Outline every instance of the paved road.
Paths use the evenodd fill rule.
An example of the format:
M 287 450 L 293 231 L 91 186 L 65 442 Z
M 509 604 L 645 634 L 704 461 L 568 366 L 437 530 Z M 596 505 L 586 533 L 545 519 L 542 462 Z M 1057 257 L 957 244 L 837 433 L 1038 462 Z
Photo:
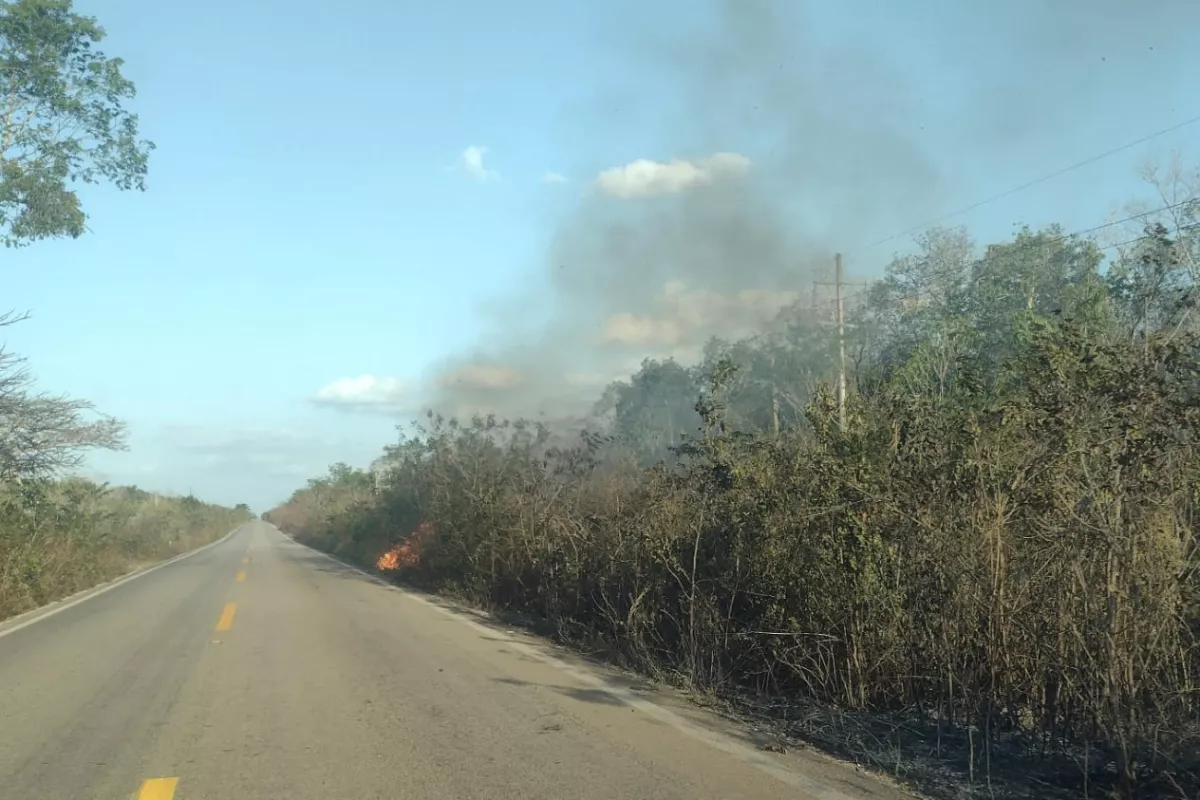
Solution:
M 764 753 L 734 730 L 681 701 L 580 662 L 529 637 L 373 581 L 289 540 L 266 523 L 254 521 L 221 542 L 32 622 L 28 617 L 0 626 L 0 796 L 33 800 L 93 800 L 138 797 L 148 800 L 273 800 L 531 798 L 625 799 L 696 798 L 900 798 L 896 791 L 812 755 Z

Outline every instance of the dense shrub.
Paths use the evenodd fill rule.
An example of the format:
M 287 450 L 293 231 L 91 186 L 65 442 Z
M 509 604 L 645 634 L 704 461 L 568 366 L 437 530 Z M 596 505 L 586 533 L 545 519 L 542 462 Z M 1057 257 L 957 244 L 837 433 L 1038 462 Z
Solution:
M 806 698 L 836 708 L 926 721 L 967 734 L 972 769 L 1002 740 L 1024 742 L 1026 754 L 1050 751 L 1075 757 L 1084 780 L 1134 796 L 1195 791 L 1200 785 L 1197 516 L 1200 337 L 1191 302 L 1196 245 L 1185 233 L 1152 225 L 1124 257 L 1104 268 L 1096 245 L 1051 231 L 1027 232 L 977 258 L 961 234 L 932 233 L 921 256 L 897 260 L 857 312 L 851 344 L 858 353 L 843 425 L 831 389 L 812 376 L 830 373 L 829 348 L 812 344 L 816 326 L 801 308 L 788 311 L 774 331 L 747 343 L 715 343 L 688 381 L 650 379 L 679 365 L 647 361 L 638 377 L 609 391 L 610 427 L 562 448 L 543 425 L 478 418 L 467 424 L 431 416 L 419 434 L 388 449 L 380 488 L 369 474 L 340 465 L 270 514 L 270 519 L 306 542 L 490 606 L 536 614 L 555 623 L 563 637 L 603 648 L 627 665 L 704 688 Z M 695 429 L 664 437 L 644 411 L 680 402 L 652 394 L 664 386 L 694 390 Z

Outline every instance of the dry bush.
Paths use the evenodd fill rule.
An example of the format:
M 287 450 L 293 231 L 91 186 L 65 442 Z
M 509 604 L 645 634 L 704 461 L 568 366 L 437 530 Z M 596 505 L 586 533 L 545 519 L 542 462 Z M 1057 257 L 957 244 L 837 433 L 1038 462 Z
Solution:
M 998 759 L 1075 764 L 1073 776 L 1055 790 L 1140 797 L 1200 795 L 1197 515 L 1200 336 L 1185 295 L 1162 276 L 1178 273 L 1180 243 L 1155 228 L 1133 260 L 1101 277 L 1097 250 L 1054 233 L 1022 235 L 951 275 L 948 258 L 929 259 L 948 283 L 936 306 L 903 304 L 881 289 L 859 328 L 870 331 L 843 429 L 829 387 L 819 386 L 800 423 L 780 426 L 770 413 L 774 377 L 746 379 L 719 357 L 701 369 L 707 385 L 696 407 L 702 426 L 661 464 L 645 468 L 646 443 L 585 436 L 575 448 L 553 448 L 538 425 L 477 419 L 466 425 L 433 417 L 421 434 L 389 449 L 390 478 L 378 493 L 367 474 L 344 469 L 298 493 L 270 519 L 314 544 L 370 564 L 426 523 L 436 532 L 401 575 L 429 587 L 552 621 L 560 635 L 649 673 L 709 691 L 800 699 L 845 714 L 885 715 L 912 734 L 910 747 L 943 747 L 977 790 L 992 794 Z M 731 419 L 772 420 L 741 431 Z M 923 269 L 912 260 L 895 269 Z

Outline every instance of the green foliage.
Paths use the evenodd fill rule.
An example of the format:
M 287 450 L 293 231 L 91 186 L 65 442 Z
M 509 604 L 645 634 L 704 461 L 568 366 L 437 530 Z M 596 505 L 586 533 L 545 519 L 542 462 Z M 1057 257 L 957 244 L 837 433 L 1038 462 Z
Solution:
M 673 360 L 659 361 L 647 358 L 629 383 L 616 382 L 602 401 L 605 411 L 611 411 L 615 435 L 622 440 L 640 464 L 649 465 L 669 457 L 672 449 L 697 427 L 699 420 L 693 407 L 699 392 L 699 383 L 695 374 Z
M 563 637 L 600 648 L 640 670 L 707 688 L 799 697 L 844 710 L 901 715 L 905 732 L 936 724 L 936 747 L 960 730 L 971 766 L 1006 745 L 1076 763 L 1092 789 L 1133 796 L 1200 794 L 1200 569 L 1200 447 L 1200 331 L 1192 313 L 1195 241 L 1154 225 L 1132 251 L 1105 269 L 1098 246 L 1051 229 L 1022 232 L 978 256 L 963 232 L 934 231 L 922 239 L 920 254 L 894 262 L 853 319 L 854 385 L 843 429 L 826 376 L 832 364 L 827 332 L 795 309 L 772 332 L 743 342 L 712 342 L 699 369 L 648 360 L 629 383 L 612 386 L 603 402 L 614 436 L 585 436 L 573 447 L 555 449 L 537 426 L 478 419 L 468 426 L 439 420 L 387 450 L 387 477 L 377 492 L 365 475 L 340 465 L 269 515 L 292 535 L 367 565 L 392 548 L 420 539 L 420 557 L 399 574 L 489 606 L 531 612 L 554 622 Z
M 122 75 L 122 59 L 108 57 L 94 46 L 106 35 L 95 19 L 74 13 L 71 0 L 11 0 L 0 3 L 0 235 L 10 247 L 50 237 L 79 237 L 85 230 L 86 216 L 70 184 L 108 182 L 122 190 L 143 189 L 152 143 L 138 138 L 138 118 L 123 105 L 135 96 L 134 84 Z

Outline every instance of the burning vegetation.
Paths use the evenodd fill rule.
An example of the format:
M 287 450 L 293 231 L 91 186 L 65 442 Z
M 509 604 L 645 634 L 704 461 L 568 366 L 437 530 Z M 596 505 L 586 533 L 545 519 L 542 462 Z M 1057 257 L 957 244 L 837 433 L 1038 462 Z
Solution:
M 433 525 L 427 522 L 422 522 L 415 531 L 381 555 L 376 562 L 376 567 L 382 571 L 395 571 L 407 567 L 414 567 L 419 566 L 422 549 L 434 538 L 435 533 Z

